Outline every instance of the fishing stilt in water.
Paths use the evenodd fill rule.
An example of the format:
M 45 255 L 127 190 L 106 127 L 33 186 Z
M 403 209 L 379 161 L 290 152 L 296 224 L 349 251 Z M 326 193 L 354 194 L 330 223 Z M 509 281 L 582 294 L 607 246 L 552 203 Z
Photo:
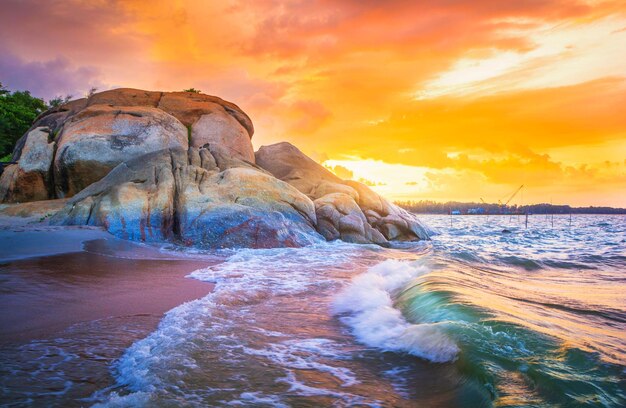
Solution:
M 570 211 L 569 218 L 569 226 L 571 229 L 572 219 L 572 215 Z
M 526 212 L 525 215 L 525 227 L 527 230 L 528 226 L 528 212 Z M 571 222 L 571 218 L 570 216 L 570 220 Z

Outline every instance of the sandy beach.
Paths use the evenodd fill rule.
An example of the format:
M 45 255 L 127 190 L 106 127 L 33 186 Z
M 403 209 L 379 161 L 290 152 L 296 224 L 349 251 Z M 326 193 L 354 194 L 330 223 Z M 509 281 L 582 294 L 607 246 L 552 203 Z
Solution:
M 97 390 L 114 384 L 110 366 L 131 344 L 155 330 L 165 312 L 183 303 L 203 297 L 213 289 L 212 284 L 185 277 L 191 272 L 217 261 L 209 259 L 189 260 L 169 254 L 163 254 L 154 248 L 119 240 L 99 229 L 87 228 L 12 225 L 0 230 L 0 372 L 3 388 L 11 391 L 3 395 L 3 404 L 27 400 L 32 393 L 38 393 L 37 402 L 51 407 L 59 402 L 54 395 L 59 392 L 65 393 L 64 406 L 71 400 L 71 406 L 90 405 L 88 398 Z M 68 373 L 63 382 L 44 367 L 55 367 Z
M 0 343 L 21 342 L 48 337 L 74 324 L 106 318 L 147 314 L 158 316 L 184 302 L 199 298 L 210 292 L 212 285 L 184 277 L 191 272 L 208 265 L 207 261 L 173 259 L 147 247 L 119 241 L 100 230 L 89 229 L 27 228 L 15 228 L 0 231 L 0 280 L 2 287 L 0 294 L 0 308 L 4 311 L 0 316 Z

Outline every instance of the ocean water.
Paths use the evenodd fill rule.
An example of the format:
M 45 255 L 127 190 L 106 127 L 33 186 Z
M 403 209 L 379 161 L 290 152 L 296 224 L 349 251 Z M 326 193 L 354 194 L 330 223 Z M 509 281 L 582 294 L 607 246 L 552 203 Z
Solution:
M 386 248 L 338 243 L 328 243 L 300 249 L 241 250 L 212 253 L 223 258 L 225 262 L 193 272 L 189 277 L 216 283 L 215 291 L 203 298 L 175 307 L 160 321 L 158 329 L 120 352 L 119 358 L 106 360 L 114 381 L 90 392 L 77 403 L 59 387 L 53 398 L 46 396 L 46 406 L 93 405 L 101 407 L 154 406 L 223 406 L 314 407 L 329 406 L 416 407 L 626 407 L 626 216 L 534 216 L 525 229 L 523 218 L 504 216 L 421 216 L 422 221 L 437 233 L 432 240 Z M 37 368 L 58 381 L 80 382 L 52 364 L 42 367 Z M 32 391 L 22 405 L 37 405 L 38 395 Z M 13 366 L 13 381 L 25 373 Z M 5 396 L 12 392 L 3 384 Z

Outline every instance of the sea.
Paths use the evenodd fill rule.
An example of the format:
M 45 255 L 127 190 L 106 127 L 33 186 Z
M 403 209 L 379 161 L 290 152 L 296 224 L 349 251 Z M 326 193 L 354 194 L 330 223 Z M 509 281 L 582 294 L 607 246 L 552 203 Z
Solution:
M 530 215 L 527 223 L 523 216 L 475 216 L 419 215 L 432 233 L 432 240 L 397 244 L 390 248 L 334 242 L 302 248 L 225 250 L 206 253 L 171 247 L 160 250 L 220 258 L 222 262 L 190 273 L 189 278 L 216 283 L 214 292 L 172 309 L 160 320 L 157 330 L 145 333 L 129 347 L 121 348 L 119 338 L 141 330 L 141 324 L 117 324 L 53 340 L 37 340 L 1 358 L 2 374 L 11 381 L 1 383 L 6 406 L 201 407 L 626 407 L 626 215 Z M 103 373 L 101 381 L 88 374 L 96 369 Z

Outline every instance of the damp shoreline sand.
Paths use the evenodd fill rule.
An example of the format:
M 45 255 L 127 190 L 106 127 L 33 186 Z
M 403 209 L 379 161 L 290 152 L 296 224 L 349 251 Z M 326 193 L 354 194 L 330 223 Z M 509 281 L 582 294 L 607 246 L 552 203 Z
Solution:
M 166 312 L 183 303 L 205 296 L 212 291 L 214 285 L 186 277 L 190 272 L 220 262 L 212 259 L 186 259 L 163 253 L 150 247 L 119 240 L 101 230 L 91 228 L 43 227 L 11 227 L 0 230 L 0 309 L 4 311 L 0 316 L 0 344 L 23 343 L 36 339 L 49 338 L 75 324 L 110 318 L 146 315 L 162 316 Z

